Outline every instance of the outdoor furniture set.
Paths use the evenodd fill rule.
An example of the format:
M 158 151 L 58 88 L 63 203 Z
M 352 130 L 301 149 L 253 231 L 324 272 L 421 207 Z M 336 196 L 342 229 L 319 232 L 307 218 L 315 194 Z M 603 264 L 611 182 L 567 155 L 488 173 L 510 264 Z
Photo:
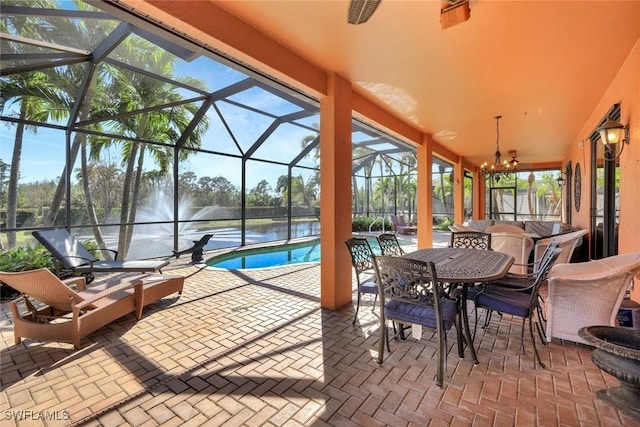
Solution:
M 553 337 L 579 342 L 578 330 L 585 325 L 601 324 L 615 326 L 617 312 L 624 293 L 634 275 L 640 273 L 640 253 L 620 255 L 596 261 L 568 264 L 579 239 L 585 234 L 580 230 L 541 242 L 533 262 L 527 263 L 528 255 L 518 255 L 518 275 L 510 271 L 516 259 L 512 254 L 492 249 L 494 237 L 507 233 L 498 232 L 493 234 L 477 232 L 452 233 L 451 247 L 424 249 L 405 254 L 375 255 L 364 238 L 353 238 L 347 241 L 358 279 L 358 299 L 354 321 L 355 325 L 360 301 L 360 293 L 375 294 L 378 301 L 380 327 L 378 363 L 383 363 L 385 344 L 390 349 L 387 321 L 392 321 L 396 339 L 404 339 L 404 329 L 411 324 L 416 338 L 420 338 L 422 325 L 434 329 L 438 342 L 436 384 L 441 387 L 446 369 L 444 363 L 447 347 L 446 334 L 455 325 L 459 357 L 464 357 L 465 344 L 469 349 L 474 362 L 478 363 L 473 341 L 476 329 L 472 332 L 468 321 L 467 301 L 474 301 L 477 325 L 480 308 L 486 311 L 484 330 L 489 323 L 492 313 L 507 314 L 522 318 L 521 351 L 525 353 L 524 336 L 527 320 L 534 353 L 534 364 L 544 367 L 536 346 L 535 328 L 543 342 L 550 342 Z M 353 252 L 356 240 L 363 250 Z M 370 275 L 363 279 L 364 266 Z
M 0 272 L 0 280 L 19 292 L 20 296 L 9 303 L 14 327 L 15 345 L 20 344 L 23 338 L 47 341 L 71 342 L 76 350 L 80 347 L 80 340 L 96 330 L 127 314 L 134 313 L 138 321 L 142 316 L 144 307 L 174 293 L 182 294 L 185 277 L 155 273 L 170 263 L 166 260 L 134 261 L 103 261 L 96 258 L 63 228 L 32 232 L 37 240 L 44 245 L 61 264 L 57 275 L 44 268 L 20 272 Z M 93 281 L 95 273 L 111 273 L 126 272 L 146 273 L 132 276 L 113 278 L 89 285 Z M 66 277 L 73 274 L 80 276 L 62 279 L 58 276 Z

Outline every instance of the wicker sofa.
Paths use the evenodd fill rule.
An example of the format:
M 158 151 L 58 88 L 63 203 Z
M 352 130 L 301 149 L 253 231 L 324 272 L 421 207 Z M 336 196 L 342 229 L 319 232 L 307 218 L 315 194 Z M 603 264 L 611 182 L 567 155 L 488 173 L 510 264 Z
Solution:
M 547 237 L 578 230 L 577 229 L 568 224 L 563 223 L 556 221 L 540 221 L 536 220 L 518 221 L 490 220 L 470 220 L 464 223 L 465 226 L 475 230 L 484 232 L 488 227 L 499 224 L 507 224 L 514 225 L 522 229 L 527 233 L 534 234 L 541 237 Z

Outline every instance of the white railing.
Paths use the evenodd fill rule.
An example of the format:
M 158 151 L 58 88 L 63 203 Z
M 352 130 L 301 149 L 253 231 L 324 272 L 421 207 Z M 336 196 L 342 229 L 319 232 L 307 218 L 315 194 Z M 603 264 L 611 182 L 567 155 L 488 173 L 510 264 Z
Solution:
M 385 230 L 385 222 L 384 217 L 376 217 L 372 222 L 369 227 L 369 232 L 372 232 L 372 227 L 379 221 L 377 220 L 381 220 L 382 224 L 382 231 L 384 234 Z

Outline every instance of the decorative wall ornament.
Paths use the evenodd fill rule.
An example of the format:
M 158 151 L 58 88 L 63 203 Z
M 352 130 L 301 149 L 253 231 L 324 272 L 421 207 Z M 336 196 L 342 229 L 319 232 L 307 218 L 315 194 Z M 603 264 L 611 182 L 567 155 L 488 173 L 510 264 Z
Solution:
M 577 213 L 580 209 L 581 195 L 581 171 L 580 164 L 576 163 L 574 175 L 574 204 Z

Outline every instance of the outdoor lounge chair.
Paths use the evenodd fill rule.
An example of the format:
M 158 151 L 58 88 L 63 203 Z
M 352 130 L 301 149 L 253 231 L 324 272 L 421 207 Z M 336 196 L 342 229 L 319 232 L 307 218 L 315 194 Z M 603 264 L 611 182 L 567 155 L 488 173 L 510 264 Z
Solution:
M 203 261 L 203 254 L 204 248 L 207 244 L 213 235 L 214 234 L 205 234 L 198 240 L 193 240 L 193 245 L 189 248 L 185 249 L 181 251 L 173 251 L 173 255 L 178 258 L 182 255 L 188 253 L 192 253 L 191 258 L 193 263 L 197 263 Z
M 52 229 L 48 230 L 41 230 L 32 232 L 33 236 L 62 264 L 63 272 L 67 272 L 83 274 L 87 275 L 88 282 L 92 281 L 94 273 L 105 272 L 161 272 L 161 269 L 169 264 L 169 260 L 117 260 L 117 251 L 110 250 L 114 253 L 114 260 L 99 260 L 95 257 L 74 237 L 65 229 Z
M 391 215 L 392 225 L 392 231 L 403 234 L 417 234 L 417 226 L 412 224 L 406 223 L 405 220 L 404 215 Z
M 80 340 L 87 335 L 125 315 L 134 312 L 137 319 L 141 319 L 143 307 L 167 295 L 182 291 L 185 278 L 180 276 L 140 275 L 104 282 L 87 287 L 83 276 L 62 281 L 45 268 L 16 273 L 0 272 L 0 280 L 23 294 L 9 303 L 13 318 L 15 345 L 20 344 L 22 338 L 73 343 L 75 349 L 80 348 Z M 20 312 L 19 304 L 22 299 L 27 310 Z M 77 291 L 70 287 L 73 283 L 77 287 Z

